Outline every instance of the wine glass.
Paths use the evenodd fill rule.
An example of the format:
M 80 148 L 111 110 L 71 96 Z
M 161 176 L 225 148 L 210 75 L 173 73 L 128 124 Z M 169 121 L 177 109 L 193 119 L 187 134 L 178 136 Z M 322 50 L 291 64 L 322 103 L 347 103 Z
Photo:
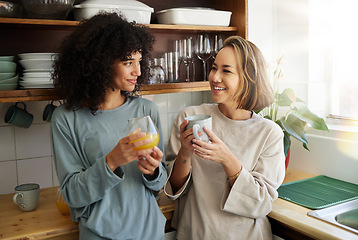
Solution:
M 223 46 L 224 39 L 223 39 L 222 35 L 218 34 L 220 35 L 215 35 L 214 37 L 214 41 L 213 46 L 214 44 L 212 51 L 211 56 L 214 60 L 215 59 L 217 54 L 219 51 Z
M 191 74 L 190 73 L 190 65 L 194 64 L 193 63 L 193 42 L 191 37 L 188 38 L 179 40 L 179 57 L 181 62 L 183 62 L 186 67 L 186 76 L 185 81 L 188 82 L 190 81 Z
M 128 120 L 128 133 L 127 135 L 135 133 L 137 133 L 139 127 L 141 132 L 145 132 L 147 134 L 143 137 L 129 142 L 130 143 L 141 140 L 148 139 L 152 139 L 151 143 L 146 144 L 133 148 L 135 151 L 141 150 L 153 148 L 153 147 L 158 145 L 159 141 L 159 134 L 158 130 L 151 117 L 149 116 L 145 116 L 141 117 L 135 118 Z
M 199 35 L 196 46 L 196 54 L 199 59 L 203 62 L 203 67 L 204 81 L 207 81 L 207 61 L 210 59 L 213 47 L 211 41 L 210 36 L 207 34 L 203 35 Z

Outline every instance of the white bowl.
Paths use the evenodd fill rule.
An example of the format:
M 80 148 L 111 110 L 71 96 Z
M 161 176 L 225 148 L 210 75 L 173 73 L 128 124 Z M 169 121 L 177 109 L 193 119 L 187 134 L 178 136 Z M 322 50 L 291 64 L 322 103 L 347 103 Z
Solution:
M 26 73 L 49 73 L 53 72 L 53 68 L 49 69 L 24 69 L 23 71 L 24 75 Z
M 218 26 L 229 26 L 232 12 L 228 11 L 222 11 L 205 8 L 170 8 L 172 9 L 167 9 L 160 11 L 156 13 L 158 21 L 158 23 L 163 24 L 168 24 L 189 25 L 195 25 Z
M 151 14 L 155 10 L 145 4 L 135 0 L 124 0 L 120 1 L 110 0 L 87 0 L 79 4 L 73 6 L 75 20 L 80 21 L 84 19 L 90 18 L 100 12 L 100 11 L 113 12 L 120 14 L 124 16 L 128 22 L 134 22 L 141 24 L 150 24 Z
M 51 72 L 24 72 L 23 75 L 23 77 L 30 78 L 51 78 Z
M 21 79 L 20 82 L 23 83 L 35 83 L 46 84 L 53 83 L 53 80 L 51 78 L 47 77 L 39 77 L 35 78 L 31 77 L 31 78 L 24 77 L 19 78 Z
M 27 83 L 19 82 L 19 86 L 20 85 L 22 89 L 37 88 L 54 88 L 54 85 L 51 83 L 44 84 L 40 83 Z
M 57 54 L 58 53 L 21 53 L 23 54 L 18 54 L 21 60 L 36 59 L 45 59 L 54 60 Z
M 27 70 L 33 69 L 31 70 L 40 69 L 49 70 L 53 68 L 52 65 L 53 65 L 53 61 L 48 59 L 29 59 L 25 60 L 19 60 L 19 63 Z

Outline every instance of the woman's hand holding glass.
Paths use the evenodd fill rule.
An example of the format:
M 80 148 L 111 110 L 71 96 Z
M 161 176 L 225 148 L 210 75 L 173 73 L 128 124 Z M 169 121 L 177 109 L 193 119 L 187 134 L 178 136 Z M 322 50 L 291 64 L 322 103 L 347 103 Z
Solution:
M 154 150 L 150 148 L 148 149 L 136 150 L 134 149 L 143 145 L 150 144 L 152 141 L 152 139 L 145 139 L 146 133 L 138 131 L 136 131 L 125 137 L 121 139 L 111 152 L 107 155 L 106 160 L 107 164 L 113 172 L 117 167 L 125 165 L 136 160 L 145 155 L 150 155 Z
M 162 159 L 163 155 L 162 151 L 157 147 L 160 138 L 158 130 L 151 117 L 149 116 L 144 116 L 142 117 L 135 118 L 128 120 L 128 136 L 141 131 L 145 133 L 143 137 L 130 141 L 129 144 L 141 142 L 140 145 L 133 146 L 133 150 L 139 152 L 148 149 L 152 150 L 151 154 L 147 154 L 139 156 L 137 164 L 138 168 L 145 174 L 150 175 L 155 175 L 155 170 L 159 165 Z M 141 144 L 143 140 L 152 140 L 152 141 Z
M 106 160 L 109 167 L 113 170 L 118 167 L 129 163 L 133 161 L 138 160 L 137 165 L 140 171 L 147 175 L 151 175 L 155 174 L 155 170 L 159 165 L 162 159 L 163 155 L 162 151 L 157 147 L 159 140 L 159 134 L 157 129 L 150 116 L 141 117 L 128 120 L 128 133 L 126 137 L 122 138 L 114 149 L 107 156 Z

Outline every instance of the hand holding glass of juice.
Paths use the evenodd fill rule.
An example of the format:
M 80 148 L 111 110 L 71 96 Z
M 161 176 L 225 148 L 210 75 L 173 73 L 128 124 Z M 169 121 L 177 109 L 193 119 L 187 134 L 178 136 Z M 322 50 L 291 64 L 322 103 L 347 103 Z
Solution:
M 141 150 L 153 148 L 153 147 L 158 145 L 159 141 L 159 134 L 158 130 L 151 117 L 149 116 L 145 116 L 141 117 L 135 118 L 128 120 L 128 134 L 132 133 L 139 128 L 141 132 L 145 132 L 146 136 L 143 137 L 129 142 L 130 143 L 141 140 L 148 139 L 152 139 L 152 142 L 144 145 L 133 148 L 135 151 Z

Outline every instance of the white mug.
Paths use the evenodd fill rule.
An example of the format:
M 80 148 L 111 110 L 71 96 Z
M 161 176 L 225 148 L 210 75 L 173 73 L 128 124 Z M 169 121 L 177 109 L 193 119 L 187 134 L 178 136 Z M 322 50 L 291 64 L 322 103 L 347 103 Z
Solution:
M 39 196 L 39 192 L 40 188 L 39 184 L 33 183 L 27 183 L 29 184 L 24 184 L 16 186 L 15 189 L 15 194 L 13 197 L 13 202 L 19 206 L 21 210 L 26 211 L 31 211 L 36 209 L 38 204 Z
M 202 141 L 209 142 L 209 137 L 205 132 L 203 129 L 205 127 L 211 130 L 212 130 L 212 117 L 209 115 L 202 114 L 200 115 L 195 115 L 186 117 L 185 120 L 189 120 L 189 123 L 187 124 L 186 129 L 194 128 L 193 129 L 193 134 L 195 138 Z M 204 134 L 201 136 L 199 136 L 199 132 L 201 132 Z

